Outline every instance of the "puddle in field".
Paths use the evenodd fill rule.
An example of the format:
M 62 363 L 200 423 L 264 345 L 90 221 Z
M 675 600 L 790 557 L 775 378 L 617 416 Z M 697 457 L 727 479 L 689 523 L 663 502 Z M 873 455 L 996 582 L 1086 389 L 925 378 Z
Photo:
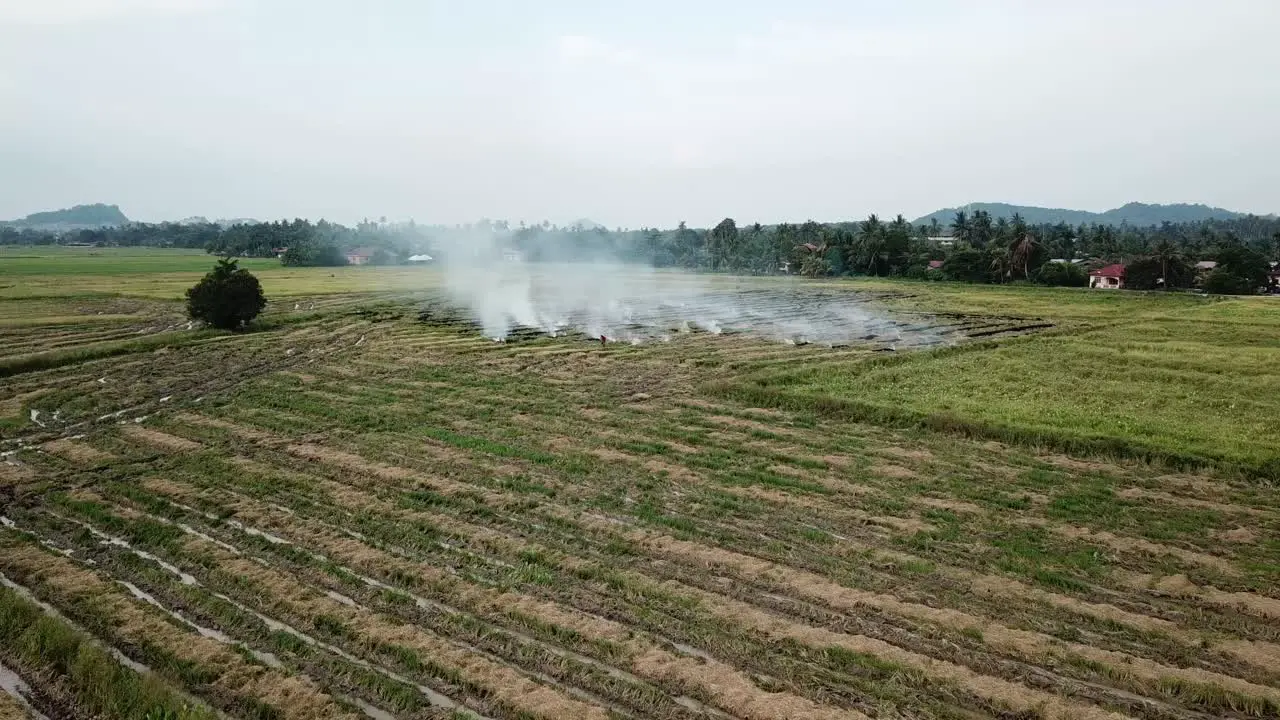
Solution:
M 189 620 L 178 613 L 167 608 L 151 595 L 130 582 L 117 580 L 117 582 L 129 590 L 134 597 L 149 604 L 182 623 L 190 627 L 202 636 L 226 644 L 235 644 L 234 640 L 225 634 L 217 630 L 201 626 Z
M 139 557 L 152 562 L 179 578 L 182 584 L 192 586 L 199 584 L 192 575 L 146 551 L 139 550 L 123 539 L 106 534 L 88 524 L 68 518 L 59 518 L 83 526 L 104 544 L 121 547 L 133 553 Z
M 200 539 L 211 543 L 235 555 L 242 555 L 241 551 L 231 545 L 197 530 L 188 525 L 179 523 L 176 526 L 184 532 Z M 155 516 L 150 516 L 167 523 L 169 522 Z
M 41 537 L 35 533 L 20 527 L 11 519 L 5 516 L 0 515 L 0 526 L 25 534 L 37 539 L 41 545 L 72 559 L 88 565 L 96 565 L 97 563 L 92 559 L 81 559 L 74 557 L 75 549 L 63 548 L 52 541 Z
M 672 699 L 678 704 L 696 713 L 700 713 L 709 717 L 713 717 L 719 720 L 735 720 L 732 716 L 697 700 L 686 696 L 680 696 Z
M 681 653 L 699 658 L 709 662 L 715 661 L 709 653 L 679 642 L 669 641 L 673 647 L 674 647 Z
M 19 706 L 23 708 L 33 720 L 50 720 L 47 716 L 37 711 L 28 698 L 32 695 L 32 690 L 21 677 L 0 662 L 0 692 L 6 693 L 15 698 Z
M 230 519 L 225 519 L 224 522 L 228 525 L 249 535 L 261 537 L 273 544 L 284 545 L 289 545 L 293 543 L 267 532 L 245 525 L 236 520 Z
M 398 720 L 395 715 L 373 705 L 357 697 L 353 696 L 338 694 L 334 694 L 334 697 L 339 700 L 353 705 L 361 710 L 365 715 L 373 720 Z
M 324 593 L 326 596 L 335 601 L 350 607 L 359 607 L 358 603 L 351 598 L 335 591 L 326 589 Z

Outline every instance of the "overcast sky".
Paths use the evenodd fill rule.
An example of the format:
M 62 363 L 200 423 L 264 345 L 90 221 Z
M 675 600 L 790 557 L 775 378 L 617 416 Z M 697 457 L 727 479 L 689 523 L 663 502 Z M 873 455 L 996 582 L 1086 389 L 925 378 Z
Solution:
M 350 223 L 364 216 L 452 223 L 487 218 L 563 222 L 586 217 L 614 226 L 709 224 L 729 215 L 742 222 L 846 219 L 874 212 L 915 216 L 943 207 L 986 200 L 1098 210 L 1129 202 L 1201 202 L 1260 213 L 1280 212 L 1280 0 L 827 0 L 645 0 L 641 2 L 568 0 L 0 0 L 0 219 L 91 201 L 115 203 L 135 219 L 324 217 Z

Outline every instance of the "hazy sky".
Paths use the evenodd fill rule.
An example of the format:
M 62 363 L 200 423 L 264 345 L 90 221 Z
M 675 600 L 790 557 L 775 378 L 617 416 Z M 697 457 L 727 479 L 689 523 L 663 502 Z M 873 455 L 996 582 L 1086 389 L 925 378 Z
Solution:
M 641 2 L 560 0 L 0 0 L 0 219 L 89 201 L 116 203 L 136 219 L 326 217 L 349 223 L 364 216 L 451 223 L 486 218 L 565 221 L 586 217 L 614 226 L 709 224 L 729 215 L 741 222 L 849 218 L 873 211 L 914 217 L 940 207 L 990 200 L 1100 210 L 1130 201 L 1199 202 L 1264 213 L 1280 209 L 1280 0 L 842 0 L 645 0 Z

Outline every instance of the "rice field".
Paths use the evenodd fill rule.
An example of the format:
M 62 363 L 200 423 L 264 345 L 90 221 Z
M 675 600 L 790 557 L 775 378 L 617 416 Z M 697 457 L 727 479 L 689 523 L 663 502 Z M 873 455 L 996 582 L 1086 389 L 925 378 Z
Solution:
M 496 344 L 465 322 L 443 316 L 429 288 L 296 293 L 281 285 L 261 331 L 235 335 L 186 331 L 179 307 L 139 274 L 136 294 L 3 300 L 0 394 L 0 718 L 629 718 L 762 720 L 859 718 L 1148 719 L 1280 717 L 1280 508 L 1265 463 L 1272 436 L 1248 418 L 1275 410 L 1274 332 L 1275 304 L 1234 301 L 878 283 L 824 283 L 794 291 L 837 294 L 944 343 L 886 352 L 884 336 L 838 345 L 777 343 L 745 332 L 683 332 L 636 345 L 533 333 Z M 1176 367 L 1239 401 L 1257 402 L 1243 420 L 1199 400 L 1201 418 L 1169 399 L 1147 427 L 1089 425 L 1108 413 L 1085 401 L 1071 405 L 1063 387 L 1115 382 L 1142 396 Z M 1074 440 L 1084 427 L 1126 441 L 1092 447 Z M 1031 391 L 1060 369 L 1051 397 Z M 955 422 L 929 422 L 944 407 Z M 1127 340 L 1126 326 L 1153 335 Z

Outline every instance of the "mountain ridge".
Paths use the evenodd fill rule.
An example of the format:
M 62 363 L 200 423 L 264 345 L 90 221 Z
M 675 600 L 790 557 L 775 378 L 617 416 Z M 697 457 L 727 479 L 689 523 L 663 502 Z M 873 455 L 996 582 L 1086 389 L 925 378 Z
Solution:
M 94 203 L 95 204 L 76 205 L 70 208 L 32 213 L 26 217 L 0 224 L 18 228 L 42 230 L 75 229 L 123 225 L 130 222 L 117 205 L 112 204 Z
M 954 218 L 956 212 L 963 211 L 971 215 L 974 211 L 981 210 L 988 212 L 994 219 L 1000 217 L 1010 218 L 1016 213 L 1029 223 L 1034 224 L 1065 222 L 1070 225 L 1088 224 L 1149 226 L 1169 222 L 1196 222 L 1214 219 L 1236 219 L 1245 217 L 1249 214 L 1201 204 L 1176 203 L 1172 204 L 1149 204 L 1137 202 L 1130 202 L 1120 207 L 1101 212 L 1069 209 L 1014 205 L 1006 203 L 971 203 L 958 207 L 941 209 L 916 219 L 913 224 L 929 224 L 934 218 L 944 227 L 948 227 Z

